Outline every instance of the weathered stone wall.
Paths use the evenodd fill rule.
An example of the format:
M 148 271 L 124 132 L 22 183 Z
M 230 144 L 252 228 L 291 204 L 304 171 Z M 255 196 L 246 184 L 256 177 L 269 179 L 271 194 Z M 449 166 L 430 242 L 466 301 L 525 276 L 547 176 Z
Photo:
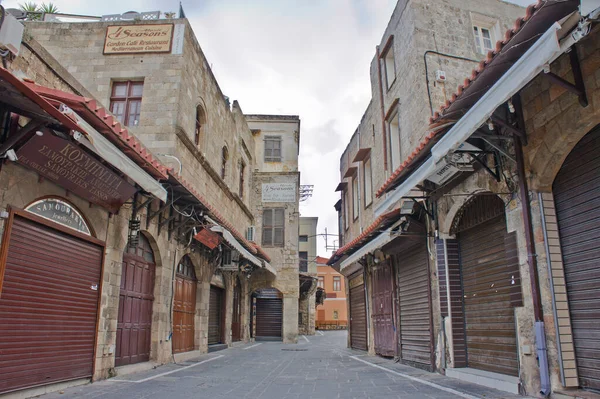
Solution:
M 271 287 L 278 289 L 283 295 L 284 316 L 283 325 L 283 333 L 284 343 L 297 343 L 298 325 L 299 272 L 298 242 L 299 228 L 299 201 L 294 202 L 270 203 L 262 202 L 262 183 L 294 183 L 298 188 L 300 181 L 300 176 L 298 172 L 280 173 L 262 173 L 256 172 L 253 177 L 253 188 L 252 195 L 254 202 L 252 210 L 257 219 L 256 230 L 257 243 L 261 244 L 262 230 L 262 217 L 264 208 L 284 208 L 285 215 L 284 240 L 284 247 L 278 247 L 262 246 L 271 259 L 270 265 L 278 272 L 275 280 L 269 273 L 263 271 L 252 275 L 250 282 L 252 292 L 258 288 Z

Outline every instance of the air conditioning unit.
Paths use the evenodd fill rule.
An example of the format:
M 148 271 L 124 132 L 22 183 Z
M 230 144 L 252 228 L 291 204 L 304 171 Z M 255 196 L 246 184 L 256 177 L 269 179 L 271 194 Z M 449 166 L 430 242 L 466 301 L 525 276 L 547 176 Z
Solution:
M 0 49 L 7 50 L 16 56 L 19 54 L 21 42 L 23 36 L 24 26 L 12 15 L 5 10 L 4 12 L 5 16 L 0 29 Z
M 247 228 L 246 235 L 246 239 L 249 241 L 255 241 L 256 229 L 256 227 L 255 226 L 251 226 Z

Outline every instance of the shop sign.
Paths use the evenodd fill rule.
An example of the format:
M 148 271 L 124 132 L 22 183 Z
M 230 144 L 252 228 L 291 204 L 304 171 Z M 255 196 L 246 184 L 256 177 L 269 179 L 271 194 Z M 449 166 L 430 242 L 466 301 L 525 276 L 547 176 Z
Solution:
M 162 53 L 170 53 L 173 37 L 173 24 L 162 24 L 160 25 L 128 25 L 108 26 L 106 33 L 103 54 Z
M 349 288 L 351 289 L 360 286 L 364 284 L 364 278 L 362 274 L 361 275 L 349 281 Z
M 212 250 L 218 246 L 220 242 L 220 236 L 216 233 L 206 228 L 201 228 L 199 232 L 193 238 L 198 241 L 208 248 Z
M 26 210 L 32 213 L 59 224 L 83 233 L 87 235 L 91 235 L 90 230 L 81 214 L 70 204 L 61 200 L 53 198 L 46 198 L 35 202 L 27 207 Z
M 296 202 L 296 195 L 297 187 L 296 183 L 262 183 L 262 202 Z
M 75 144 L 50 134 L 45 134 L 41 136 L 36 135 L 17 152 L 18 162 L 77 195 L 114 213 L 135 193 L 136 189 L 119 176 Z

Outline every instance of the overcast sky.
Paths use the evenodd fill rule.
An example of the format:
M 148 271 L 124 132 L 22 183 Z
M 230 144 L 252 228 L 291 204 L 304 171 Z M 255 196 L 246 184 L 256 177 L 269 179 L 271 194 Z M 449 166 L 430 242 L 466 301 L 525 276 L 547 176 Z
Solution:
M 333 207 L 340 197 L 334 190 L 339 181 L 339 158 L 356 128 L 370 100 L 369 65 L 397 0 L 183 0 L 183 7 L 224 94 L 238 100 L 244 113 L 297 114 L 301 119 L 300 167 L 302 184 L 314 184 L 314 196 L 301 205 L 301 216 L 319 216 L 318 233 L 337 233 L 337 215 Z M 130 11 L 177 11 L 179 7 L 177 0 L 53 0 L 60 12 L 91 15 L 115 14 Z M 327 258 L 324 237 L 318 237 L 318 254 Z M 22 1 L 0 0 L 5 8 L 17 8 Z M 512 0 L 516 4 L 527 5 L 535 0 Z

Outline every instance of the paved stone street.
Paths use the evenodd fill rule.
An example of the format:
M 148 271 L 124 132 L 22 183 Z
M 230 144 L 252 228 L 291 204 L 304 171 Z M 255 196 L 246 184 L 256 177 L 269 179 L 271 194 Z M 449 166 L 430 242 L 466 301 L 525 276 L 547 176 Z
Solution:
M 189 398 L 402 398 L 478 398 L 494 399 L 519 397 L 409 367 L 397 364 L 390 360 L 368 356 L 361 352 L 346 349 L 346 331 L 332 331 L 305 338 L 301 336 L 297 345 L 286 345 L 270 342 L 254 343 L 205 355 L 200 358 L 180 364 L 170 364 L 145 372 L 69 389 L 60 393 L 42 395 L 42 399 L 65 398 L 166 398 L 170 399 Z

